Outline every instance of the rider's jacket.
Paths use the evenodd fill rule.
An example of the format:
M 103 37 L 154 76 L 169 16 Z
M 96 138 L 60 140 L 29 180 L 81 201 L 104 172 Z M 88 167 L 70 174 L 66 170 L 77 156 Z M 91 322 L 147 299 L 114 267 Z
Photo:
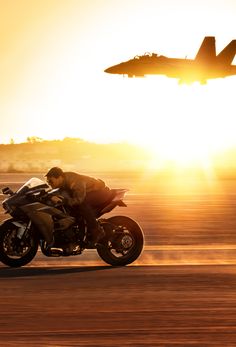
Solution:
M 64 180 L 63 185 L 60 189 L 60 191 L 65 192 L 66 192 L 66 197 L 65 194 L 61 194 L 65 197 L 65 203 L 70 206 L 73 207 L 73 206 L 81 204 L 84 200 L 86 196 L 86 194 L 94 191 L 98 191 L 104 188 L 105 184 L 102 180 L 98 179 L 85 175 L 78 174 L 74 172 L 64 172 Z

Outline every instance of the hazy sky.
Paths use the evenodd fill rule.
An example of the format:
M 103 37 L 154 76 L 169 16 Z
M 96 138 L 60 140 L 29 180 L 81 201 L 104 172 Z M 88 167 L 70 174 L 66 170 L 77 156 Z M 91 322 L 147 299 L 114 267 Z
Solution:
M 171 151 L 181 139 L 179 151 L 190 141 L 193 151 L 198 147 L 218 147 L 230 145 L 236 140 L 235 131 L 235 97 L 236 77 L 209 82 L 206 86 L 179 86 L 176 80 L 158 76 L 142 79 L 130 79 L 104 73 L 105 68 L 146 52 L 155 52 L 168 56 L 194 58 L 204 36 L 216 36 L 216 48 L 218 52 L 231 40 L 236 38 L 236 28 L 235 24 L 236 0 L 95 0 L 0 0 L 0 113 L 1 117 L 0 142 L 9 142 L 10 138 L 20 141 L 25 140 L 27 136 L 37 136 L 47 139 L 70 137 L 80 137 L 88 140 L 104 142 L 124 140 L 154 145 L 158 148 L 164 147 L 166 152 Z

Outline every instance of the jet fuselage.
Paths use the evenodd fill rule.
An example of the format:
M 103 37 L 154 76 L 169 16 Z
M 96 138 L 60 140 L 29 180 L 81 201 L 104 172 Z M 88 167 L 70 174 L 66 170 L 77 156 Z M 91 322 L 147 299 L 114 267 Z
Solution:
M 209 79 L 219 78 L 236 75 L 236 66 L 231 64 L 232 61 L 236 52 L 236 40 L 231 41 L 229 45 L 218 55 L 215 54 L 214 37 L 205 37 L 197 55 L 195 59 L 190 59 L 170 58 L 161 55 L 159 56 L 154 53 L 141 56 L 137 56 L 133 59 L 121 63 L 108 68 L 104 72 L 115 74 L 129 75 L 127 77 L 142 77 L 146 75 L 153 75 L 157 74 L 164 75 L 168 77 L 177 78 L 182 82 L 192 82 L 197 81 L 204 83 Z

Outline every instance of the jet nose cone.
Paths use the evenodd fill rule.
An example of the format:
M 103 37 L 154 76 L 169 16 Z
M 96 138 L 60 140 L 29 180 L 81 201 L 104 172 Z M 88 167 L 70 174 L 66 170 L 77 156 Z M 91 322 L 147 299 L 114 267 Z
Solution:
M 104 70 L 104 72 L 108 73 L 112 73 L 111 69 L 112 71 L 112 67 L 110 67 Z
M 115 74 L 120 74 L 125 75 L 127 74 L 134 75 L 135 70 L 131 63 L 129 62 L 123 62 L 121 63 L 110 67 L 105 70 L 104 71 L 108 73 Z
M 114 66 L 112 66 L 104 70 L 104 72 L 113 74 L 116 73 L 117 73 L 116 65 Z

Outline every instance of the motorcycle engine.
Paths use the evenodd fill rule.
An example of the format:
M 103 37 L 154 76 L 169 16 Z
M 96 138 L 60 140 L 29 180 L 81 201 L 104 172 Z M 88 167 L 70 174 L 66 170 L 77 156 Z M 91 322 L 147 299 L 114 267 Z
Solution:
M 69 217 L 60 219 L 54 221 L 54 235 L 56 243 L 63 244 L 67 243 L 76 242 L 78 239 L 77 232 L 76 232 L 78 228 L 75 224 L 75 219 L 72 217 Z
M 56 229 L 54 232 L 55 242 L 58 246 L 61 245 L 63 245 L 69 243 L 74 243 L 78 242 L 78 237 L 76 227 L 71 227 L 65 230 Z

